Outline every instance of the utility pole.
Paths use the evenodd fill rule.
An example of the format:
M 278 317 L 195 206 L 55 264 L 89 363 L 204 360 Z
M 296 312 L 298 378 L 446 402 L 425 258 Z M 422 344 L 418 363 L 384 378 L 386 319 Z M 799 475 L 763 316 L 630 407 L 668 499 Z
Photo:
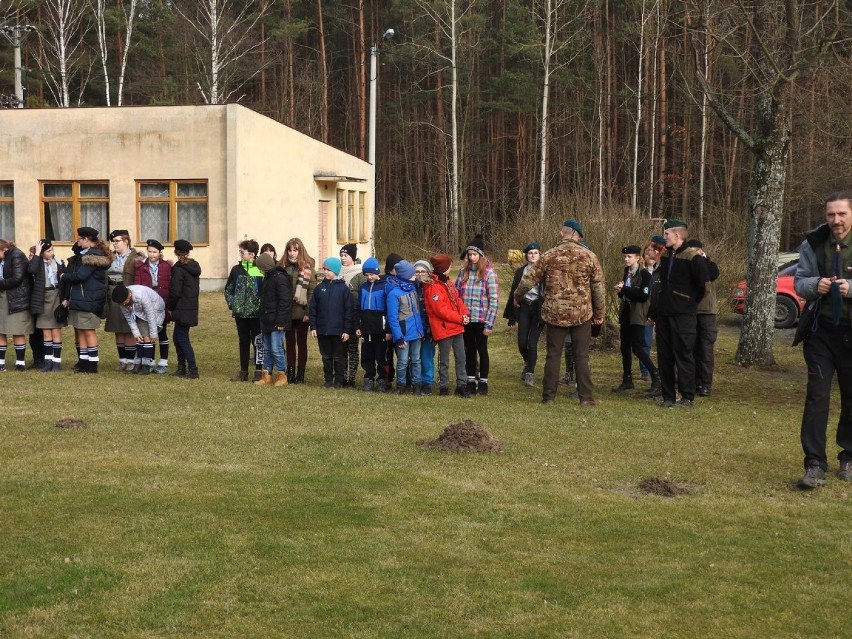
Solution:
M 369 100 L 368 143 L 368 161 L 372 167 L 373 178 L 372 191 L 372 209 L 370 213 L 373 230 L 375 229 L 376 195 L 377 188 L 376 179 L 376 129 L 378 60 L 381 42 L 392 38 L 395 34 L 394 29 L 390 28 L 383 33 L 380 42 L 374 43 L 370 50 Z M 371 251 L 375 251 L 373 234 L 371 232 Z
M 22 82 L 22 63 L 21 48 L 23 43 L 29 34 L 37 29 L 31 25 L 17 25 L 0 25 L 0 31 L 14 48 L 14 72 L 15 92 L 17 103 L 17 108 L 24 108 L 24 90 Z

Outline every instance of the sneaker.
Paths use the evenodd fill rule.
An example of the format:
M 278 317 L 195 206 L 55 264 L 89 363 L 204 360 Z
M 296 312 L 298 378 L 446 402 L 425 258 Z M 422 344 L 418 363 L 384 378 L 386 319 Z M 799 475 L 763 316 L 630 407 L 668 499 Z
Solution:
M 363 387 L 363 392 L 373 392 L 375 389 L 375 384 L 373 379 L 368 378 L 364 378 Z
M 675 401 L 666 400 L 661 404 L 665 408 L 693 408 L 693 404 L 692 400 L 682 398 Z
M 487 396 L 488 394 L 488 383 L 486 382 L 480 381 L 478 385 L 477 392 L 478 395 L 483 396 Z
M 701 385 L 697 387 L 696 395 L 703 397 L 707 397 L 711 395 L 711 387 L 708 385 Z
M 533 387 L 534 385 L 534 377 L 533 373 L 529 372 L 524 374 L 524 384 L 529 387 Z
M 156 374 L 166 374 L 168 373 L 168 369 L 167 365 L 157 365 L 152 367 L 151 372 L 151 373 Z
M 6 367 L 5 363 L 1 364 L 0 365 L 0 372 L 6 372 Z
M 804 475 L 798 480 L 797 485 L 798 489 L 812 489 L 824 485 L 826 483 L 824 470 L 818 466 L 808 466 Z
M 844 481 L 852 481 L 852 461 L 841 462 L 838 472 L 838 478 Z
M 439 390 L 439 396 L 447 396 L 449 395 L 449 391 L 448 387 L 441 387 Z
M 26 370 L 26 365 L 15 364 L 15 370 L 18 372 L 22 372 Z

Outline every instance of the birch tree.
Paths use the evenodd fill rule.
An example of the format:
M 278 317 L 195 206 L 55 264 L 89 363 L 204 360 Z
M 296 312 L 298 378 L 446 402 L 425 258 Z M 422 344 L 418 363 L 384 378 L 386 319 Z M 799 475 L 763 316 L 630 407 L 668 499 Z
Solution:
M 82 47 L 85 33 L 84 17 L 86 12 L 86 6 L 82 0 L 43 0 L 44 33 L 40 33 L 41 41 L 40 53 L 37 58 L 39 66 L 44 75 L 48 89 L 59 107 L 71 107 L 71 79 L 87 65 Z M 85 87 L 86 73 L 81 83 L 80 94 Z
M 756 84 L 753 95 L 754 129 L 749 131 L 729 111 L 723 101 L 711 88 L 702 68 L 696 69 L 696 76 L 710 105 L 724 125 L 732 131 L 752 154 L 753 166 L 747 198 L 748 225 L 747 290 L 742 330 L 735 358 L 741 365 L 769 365 L 774 362 L 772 342 L 774 330 L 776 274 L 788 167 L 788 154 L 792 127 L 791 108 L 791 87 L 795 80 L 816 72 L 840 37 L 841 32 L 850 28 L 849 14 L 835 2 L 800 2 L 796 0 L 754 0 L 748 4 L 742 0 L 709 18 L 717 25 L 744 25 L 751 38 L 751 46 L 746 50 L 739 48 L 733 28 L 727 33 L 711 30 L 716 40 L 729 51 L 742 70 Z M 694 47 L 700 51 L 704 43 L 700 41 Z M 704 24 L 704 30 L 710 30 L 710 24 Z
M 199 35 L 204 46 L 198 53 L 198 65 L 201 78 L 196 82 L 205 104 L 225 104 L 260 70 L 248 71 L 246 66 L 240 70 L 239 65 L 262 46 L 260 38 L 254 39 L 254 30 L 263 16 L 264 6 L 254 12 L 251 4 L 242 0 L 195 0 L 192 12 L 176 6 L 177 11 Z
M 110 76 L 108 68 L 108 56 L 109 58 L 107 20 L 108 12 L 106 0 L 94 0 L 91 5 L 95 20 L 98 44 L 98 51 L 104 76 L 106 105 L 111 106 L 111 93 Z M 119 69 L 116 103 L 121 107 L 123 100 L 123 93 L 127 63 L 131 42 L 135 17 L 136 17 L 138 0 L 131 0 L 129 9 L 122 4 L 120 8 L 123 16 L 124 38 Z
M 547 199 L 547 187 L 549 148 L 549 107 L 551 79 L 556 72 L 569 64 L 579 56 L 580 48 L 570 48 L 577 43 L 577 35 L 585 25 L 586 3 L 579 4 L 574 0 L 535 0 L 532 4 L 531 12 L 541 38 L 542 88 L 540 108 L 539 141 L 540 152 L 539 161 L 539 219 L 544 222 Z

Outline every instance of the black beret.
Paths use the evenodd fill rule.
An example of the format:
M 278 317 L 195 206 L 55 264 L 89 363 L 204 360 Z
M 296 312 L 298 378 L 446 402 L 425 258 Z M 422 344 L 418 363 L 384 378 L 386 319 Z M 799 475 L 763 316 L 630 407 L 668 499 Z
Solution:
M 193 250 L 193 246 L 188 240 L 179 239 L 174 242 L 174 249 L 177 251 L 189 252 Z
M 643 250 L 637 245 L 629 245 L 622 248 L 621 251 L 624 254 L 630 254 L 641 255 Z
M 109 235 L 109 240 L 113 240 L 121 236 L 125 236 L 129 237 L 129 231 L 125 229 L 117 229 L 112 231 Z
M 164 248 L 162 244 L 158 241 L 154 239 L 147 239 L 146 242 L 147 246 L 155 248 L 160 251 L 163 251 Z
M 49 250 L 54 247 L 53 246 L 52 242 L 48 239 L 41 239 L 40 242 L 42 245 L 42 252 Z
M 98 230 L 91 227 L 79 227 L 77 230 L 78 237 L 84 237 L 97 239 L 99 232 Z

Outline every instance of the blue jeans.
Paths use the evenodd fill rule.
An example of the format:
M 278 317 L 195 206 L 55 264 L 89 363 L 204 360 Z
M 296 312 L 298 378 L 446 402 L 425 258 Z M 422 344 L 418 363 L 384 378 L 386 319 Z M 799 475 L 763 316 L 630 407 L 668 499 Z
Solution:
M 650 358 L 650 349 L 652 344 L 653 338 L 653 326 L 648 325 L 644 327 L 643 346 L 643 350 L 646 355 Z M 648 369 L 645 366 L 640 359 L 640 373 L 649 373 Z
M 196 365 L 194 350 L 191 344 L 189 336 L 190 327 L 182 324 L 175 323 L 173 333 L 173 340 L 174 342 L 179 364 L 186 364 L 193 369 Z
M 396 348 L 397 358 L 397 386 L 405 386 L 406 380 L 406 370 L 410 359 L 412 365 L 411 376 L 411 380 L 413 384 L 419 384 L 421 380 L 421 339 L 417 339 L 406 343 L 404 349 Z
M 264 331 L 262 334 L 263 342 L 263 369 L 271 374 L 274 366 L 280 372 L 286 371 L 287 363 L 284 343 L 286 331 L 274 331 L 268 332 Z
M 434 365 L 436 346 L 432 338 L 423 338 L 421 342 L 421 382 L 430 385 L 434 385 L 434 377 L 435 365 Z

